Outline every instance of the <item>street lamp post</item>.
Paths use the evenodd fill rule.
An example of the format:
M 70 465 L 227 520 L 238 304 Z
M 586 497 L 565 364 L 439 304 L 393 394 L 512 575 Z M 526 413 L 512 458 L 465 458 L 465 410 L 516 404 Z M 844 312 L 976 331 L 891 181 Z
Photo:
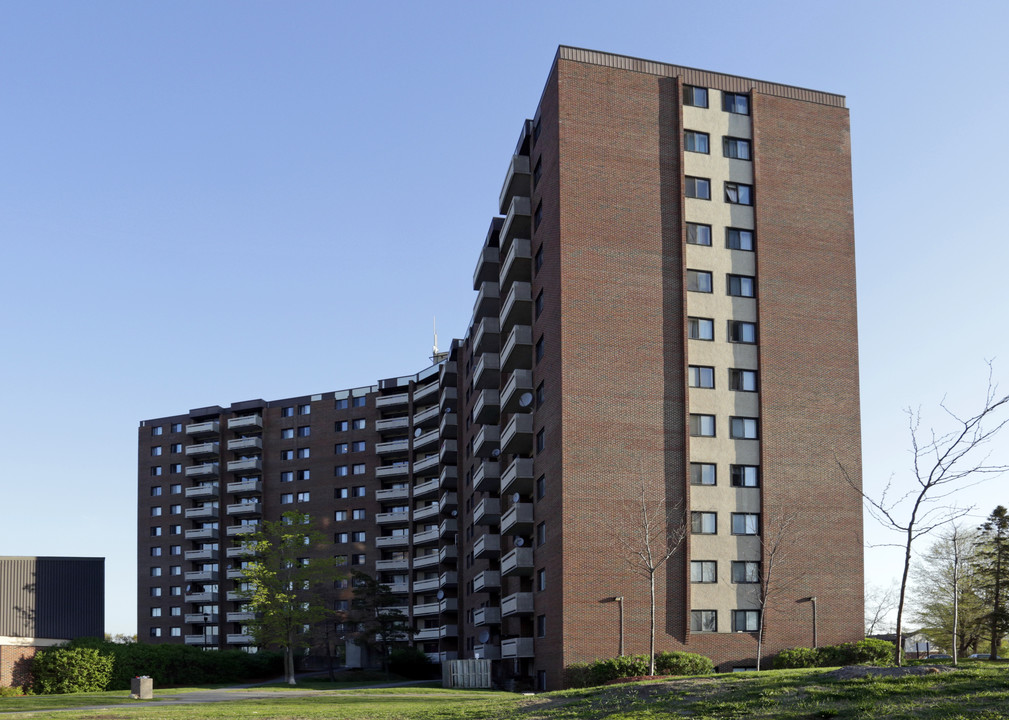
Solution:
M 801 603 L 810 602 L 812 606 L 813 634 L 813 647 L 814 649 L 818 648 L 817 627 L 817 596 L 810 596 L 799 600 L 796 602 Z
M 616 596 L 602 599 L 599 602 L 607 603 L 614 602 L 618 603 L 619 621 L 619 656 L 624 656 L 624 619 L 623 596 Z

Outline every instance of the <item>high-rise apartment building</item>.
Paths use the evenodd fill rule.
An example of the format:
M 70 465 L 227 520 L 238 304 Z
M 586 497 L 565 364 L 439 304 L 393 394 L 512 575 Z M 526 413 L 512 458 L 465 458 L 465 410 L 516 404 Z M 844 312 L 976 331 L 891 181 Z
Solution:
M 758 581 L 769 565 L 769 544 L 782 539 L 764 618 L 766 652 L 813 643 L 815 596 L 819 644 L 858 640 L 862 631 L 862 502 L 837 467 L 861 479 L 854 255 L 848 114 L 842 96 L 598 52 L 560 47 L 535 115 L 523 124 L 473 276 L 477 296 L 470 326 L 443 361 L 418 374 L 360 389 L 274 402 L 257 401 L 143 422 L 140 429 L 140 636 L 222 646 L 248 641 L 237 596 L 244 551 L 232 542 L 260 518 L 277 517 L 288 505 L 313 514 L 333 536 L 333 546 L 319 549 L 376 574 L 399 594 L 414 626 L 413 641 L 436 659 L 491 657 L 501 682 L 556 689 L 571 662 L 648 650 L 649 584 L 627 564 L 618 535 L 635 534 L 629 511 L 643 495 L 651 508 L 661 507 L 666 529 L 685 528 L 685 538 L 656 576 L 656 647 L 705 653 L 723 669 L 753 666 L 761 604 Z

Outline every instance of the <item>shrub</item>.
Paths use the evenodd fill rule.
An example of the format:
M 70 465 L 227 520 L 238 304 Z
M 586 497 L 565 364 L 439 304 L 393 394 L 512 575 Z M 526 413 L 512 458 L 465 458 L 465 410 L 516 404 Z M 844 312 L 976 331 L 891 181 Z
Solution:
M 820 666 L 820 654 L 816 649 L 808 648 L 799 647 L 784 650 L 777 654 L 773 660 L 773 668 L 778 669 L 811 668 Z
M 23 688 L 16 686 L 0 686 L 0 698 L 5 697 L 19 697 L 25 694 Z
M 590 663 L 573 663 L 565 668 L 564 685 L 569 688 L 578 688 L 589 687 L 591 683 Z
M 395 648 L 391 651 L 388 666 L 389 672 L 410 679 L 427 679 L 433 676 L 434 667 L 425 653 L 416 647 L 405 647 L 403 648 Z
M 627 655 L 619 657 L 594 661 L 589 666 L 589 675 L 590 685 L 602 685 L 612 680 L 625 677 L 643 676 L 648 674 L 649 665 L 647 655 Z
M 666 652 L 657 653 L 655 657 L 656 673 L 660 675 L 699 675 L 710 674 L 714 672 L 714 664 L 708 657 L 694 653 L 676 652 Z
M 111 679 L 114 659 L 111 655 L 103 654 L 96 649 L 87 648 L 56 647 L 41 651 L 35 655 L 33 666 L 33 691 L 40 694 L 55 694 L 89 692 L 99 692 L 105 690 Z

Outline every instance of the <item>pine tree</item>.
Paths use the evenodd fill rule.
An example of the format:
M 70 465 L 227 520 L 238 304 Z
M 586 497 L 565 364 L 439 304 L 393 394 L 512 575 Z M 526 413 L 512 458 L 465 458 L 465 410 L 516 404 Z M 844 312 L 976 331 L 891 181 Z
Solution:
M 1009 594 L 1009 512 L 1004 506 L 998 505 L 979 529 L 980 535 L 977 554 L 979 563 L 977 571 L 981 579 L 981 585 L 991 611 L 987 615 L 990 630 L 991 650 L 991 660 L 998 660 L 998 650 L 1001 639 L 1009 630 L 1009 609 L 1007 609 L 1007 594 Z

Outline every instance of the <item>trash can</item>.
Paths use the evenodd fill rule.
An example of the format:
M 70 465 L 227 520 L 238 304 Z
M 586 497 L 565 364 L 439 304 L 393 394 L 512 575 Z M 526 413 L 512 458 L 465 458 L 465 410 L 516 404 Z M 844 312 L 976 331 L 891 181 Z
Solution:
M 130 697 L 133 699 L 141 699 L 146 700 L 153 699 L 153 678 L 146 676 L 136 676 L 131 681 L 131 693 Z

